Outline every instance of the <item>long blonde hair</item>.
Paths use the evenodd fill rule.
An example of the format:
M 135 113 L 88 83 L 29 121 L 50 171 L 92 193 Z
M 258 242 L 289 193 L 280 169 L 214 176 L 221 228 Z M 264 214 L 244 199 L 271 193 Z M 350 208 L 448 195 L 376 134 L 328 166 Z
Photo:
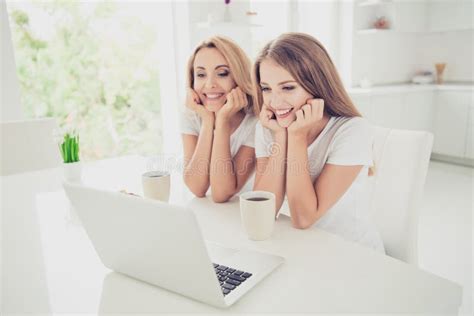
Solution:
M 262 93 L 260 87 L 260 68 L 261 62 L 265 59 L 270 59 L 288 71 L 305 90 L 316 98 L 320 98 L 324 100 L 325 107 L 324 111 L 331 116 L 344 116 L 349 117 L 362 116 L 355 107 L 344 88 L 335 66 L 326 50 L 320 42 L 311 36 L 303 33 L 285 33 L 280 36 L 266 45 L 259 54 L 254 64 L 253 71 L 254 90 L 255 100 L 254 113 L 258 115 L 261 109 L 263 102 Z
M 216 48 L 225 58 L 229 65 L 231 75 L 239 88 L 247 95 L 248 105 L 246 108 L 246 112 L 251 114 L 254 107 L 253 87 L 251 77 L 251 64 L 250 60 L 244 51 L 236 43 L 229 39 L 221 36 L 213 36 L 202 42 L 195 48 L 193 53 L 188 60 L 187 73 L 187 87 L 193 89 L 194 83 L 194 61 L 197 53 L 203 48 Z

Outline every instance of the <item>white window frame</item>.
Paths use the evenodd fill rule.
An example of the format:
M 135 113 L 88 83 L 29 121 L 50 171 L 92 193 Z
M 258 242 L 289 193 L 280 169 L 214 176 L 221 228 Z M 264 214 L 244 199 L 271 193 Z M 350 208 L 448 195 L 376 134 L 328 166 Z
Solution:
M 189 44 L 189 33 L 187 25 L 187 3 L 167 2 L 160 2 L 158 6 L 157 19 L 160 19 L 162 30 L 158 30 L 159 56 L 159 75 L 161 103 L 161 121 L 163 142 L 162 154 L 180 155 L 182 152 L 179 115 L 183 108 L 184 94 L 184 81 L 185 63 L 182 56 L 187 53 Z

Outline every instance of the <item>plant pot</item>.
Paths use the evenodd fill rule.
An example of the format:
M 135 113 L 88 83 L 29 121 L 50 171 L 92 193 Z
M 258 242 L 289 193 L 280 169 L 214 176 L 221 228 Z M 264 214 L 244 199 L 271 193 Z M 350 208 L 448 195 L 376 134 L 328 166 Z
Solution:
M 64 175 L 64 179 L 69 182 L 79 182 L 81 181 L 82 173 L 82 165 L 80 161 L 78 162 L 68 163 L 64 163 L 63 165 Z

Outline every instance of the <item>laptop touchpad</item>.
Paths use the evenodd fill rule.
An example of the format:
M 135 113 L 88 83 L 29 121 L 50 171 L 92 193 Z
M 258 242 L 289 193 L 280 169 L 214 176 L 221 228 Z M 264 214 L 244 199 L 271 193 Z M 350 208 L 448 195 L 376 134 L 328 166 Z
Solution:
M 216 243 L 212 242 L 207 242 L 206 240 L 206 247 L 207 249 L 212 262 L 217 263 L 221 263 L 222 261 L 238 252 L 238 250 L 227 248 L 224 247 Z

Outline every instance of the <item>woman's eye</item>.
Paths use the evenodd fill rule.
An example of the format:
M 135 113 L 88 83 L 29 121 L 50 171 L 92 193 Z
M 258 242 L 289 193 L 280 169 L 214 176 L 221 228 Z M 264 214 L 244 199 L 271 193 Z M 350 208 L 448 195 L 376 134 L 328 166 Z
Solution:
M 270 90 L 268 87 L 261 87 L 261 91 L 264 92 L 266 92 Z
M 290 91 L 294 89 L 296 87 L 292 86 L 285 86 L 281 89 L 288 91 Z
M 222 77 L 226 77 L 230 74 L 227 72 L 222 72 L 224 73 L 219 73 L 218 76 Z
M 205 76 L 205 74 L 201 74 L 203 73 L 195 75 L 200 78 L 206 77 Z

